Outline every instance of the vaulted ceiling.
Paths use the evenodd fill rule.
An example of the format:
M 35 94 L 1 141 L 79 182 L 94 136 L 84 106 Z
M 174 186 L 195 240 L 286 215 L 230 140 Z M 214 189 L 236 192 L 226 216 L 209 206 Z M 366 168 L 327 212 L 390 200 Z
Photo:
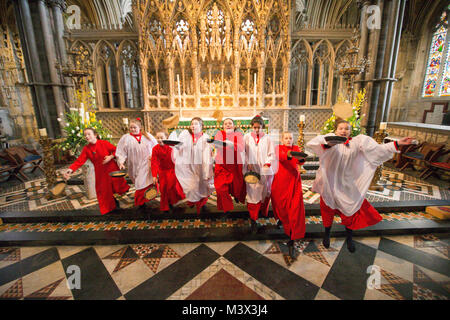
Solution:
M 132 9 L 132 0 L 66 0 L 67 6 L 76 5 L 80 7 L 81 11 L 81 24 L 90 24 L 100 28 L 121 28 L 125 26 L 132 26 L 133 24 L 131 13 Z

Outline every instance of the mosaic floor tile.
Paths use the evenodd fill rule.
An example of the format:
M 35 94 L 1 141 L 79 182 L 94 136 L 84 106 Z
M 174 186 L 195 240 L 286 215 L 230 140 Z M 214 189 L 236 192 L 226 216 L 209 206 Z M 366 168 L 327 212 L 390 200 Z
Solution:
M 22 277 L 23 286 L 23 290 L 24 298 L 31 295 L 34 297 L 43 294 L 52 288 L 53 291 L 59 283 L 55 285 L 56 280 L 57 282 L 61 279 L 66 279 L 66 274 L 63 266 L 60 261 L 57 261 L 48 266 Z M 50 295 L 51 291 L 47 294 Z
M 315 298 L 315 300 L 341 300 L 327 291 L 321 288 L 318 292 Z
M 186 298 L 186 300 L 263 300 L 263 298 L 244 284 L 231 275 L 223 269 L 221 269 Z
M 125 294 L 129 291 L 148 279 L 154 275 L 154 274 L 142 260 L 138 260 L 124 268 L 110 274 L 112 278 L 122 293 Z
M 23 298 L 23 285 L 21 277 L 20 279 L 13 281 L 2 286 L 0 286 L 0 299 L 19 299 Z

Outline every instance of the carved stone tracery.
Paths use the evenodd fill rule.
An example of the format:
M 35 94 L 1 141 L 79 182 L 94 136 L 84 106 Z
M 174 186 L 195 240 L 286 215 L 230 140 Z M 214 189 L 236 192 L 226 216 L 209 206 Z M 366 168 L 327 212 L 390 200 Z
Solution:
M 134 7 L 134 15 L 136 19 L 139 33 L 139 50 L 141 67 L 144 76 L 142 82 L 144 106 L 146 110 L 162 108 L 176 109 L 180 107 L 190 109 L 203 108 L 242 108 L 287 107 L 290 40 L 289 31 L 290 2 L 286 0 L 250 0 L 214 1 L 162 0 L 156 1 L 136 0 Z M 265 90 L 266 83 L 271 83 L 272 91 Z

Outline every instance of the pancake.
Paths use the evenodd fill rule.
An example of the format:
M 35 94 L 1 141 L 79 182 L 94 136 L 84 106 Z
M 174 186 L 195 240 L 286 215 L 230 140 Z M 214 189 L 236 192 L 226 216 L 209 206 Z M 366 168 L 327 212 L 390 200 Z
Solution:
M 148 189 L 145 191 L 144 197 L 148 200 L 151 200 L 158 196 L 158 192 L 156 188 L 154 187 L 152 187 Z
M 60 195 L 64 192 L 65 188 L 68 185 L 64 182 L 59 182 L 54 186 L 49 190 L 49 191 L 52 195 L 56 197 Z
M 125 170 L 122 170 L 118 171 L 114 171 L 109 173 L 110 176 L 116 178 L 123 177 L 127 174 Z
M 244 176 L 245 183 L 246 182 L 250 184 L 255 184 L 259 182 L 260 180 L 260 174 L 256 173 L 258 172 L 248 171 Z

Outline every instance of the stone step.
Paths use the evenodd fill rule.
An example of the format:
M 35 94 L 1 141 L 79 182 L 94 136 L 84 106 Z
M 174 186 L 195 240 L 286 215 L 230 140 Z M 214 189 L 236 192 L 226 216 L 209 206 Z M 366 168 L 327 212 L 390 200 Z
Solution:
M 82 209 L 59 211 L 30 211 L 24 212 L 18 211 L 0 212 L 0 218 L 3 223 L 32 223 L 55 222 L 79 222 L 102 221 L 145 220 L 153 220 L 170 219 L 175 220 L 198 219 L 196 218 L 207 219 L 240 218 L 248 219 L 248 213 L 245 206 L 240 205 L 233 211 L 229 213 L 220 212 L 215 208 L 208 205 L 210 212 L 198 216 L 194 208 L 176 208 L 173 213 L 161 214 L 157 208 L 148 208 L 144 211 L 137 208 L 118 209 L 105 215 L 101 215 L 98 210 L 86 210 Z M 387 202 L 374 202 L 370 203 L 381 213 L 404 212 L 425 211 L 427 206 L 443 206 L 449 203 L 445 200 L 419 200 L 417 201 Z M 305 210 L 306 216 L 320 216 L 320 209 L 319 204 L 305 204 Z M 273 216 L 272 210 L 269 210 L 269 217 Z
M 60 231 L 55 224 L 43 224 L 42 229 L 47 231 L 39 231 L 39 224 L 25 224 L 20 226 L 13 224 L 0 225 L 0 247 L 19 246 L 75 245 L 79 246 L 90 245 L 108 245 L 146 243 L 179 243 L 202 242 L 233 241 L 270 240 L 278 239 L 288 240 L 283 230 L 276 226 L 276 221 L 272 218 L 259 225 L 256 233 L 251 233 L 250 223 L 248 219 L 236 219 L 238 223 L 223 221 L 213 222 L 205 220 L 193 222 L 187 227 L 174 226 L 174 221 L 168 220 L 156 221 L 145 224 L 143 228 L 136 222 L 132 221 L 124 222 L 115 229 L 112 223 L 108 224 L 103 223 L 100 229 L 94 221 L 84 227 L 91 228 L 87 231 L 78 231 L 81 225 L 73 224 L 66 225 L 66 231 Z M 398 235 L 424 234 L 431 233 L 450 233 L 450 221 L 435 220 L 421 217 L 422 218 L 399 221 L 385 219 L 376 225 L 359 230 L 354 231 L 354 237 L 364 237 Z M 305 238 L 322 238 L 324 233 L 323 225 L 319 222 L 307 222 Z M 335 222 L 331 233 L 331 237 L 345 237 L 345 227 Z M 91 229 L 97 229 L 99 231 L 89 231 Z M 71 230 L 72 226 L 76 231 Z M 34 231 L 26 231 L 30 229 Z

